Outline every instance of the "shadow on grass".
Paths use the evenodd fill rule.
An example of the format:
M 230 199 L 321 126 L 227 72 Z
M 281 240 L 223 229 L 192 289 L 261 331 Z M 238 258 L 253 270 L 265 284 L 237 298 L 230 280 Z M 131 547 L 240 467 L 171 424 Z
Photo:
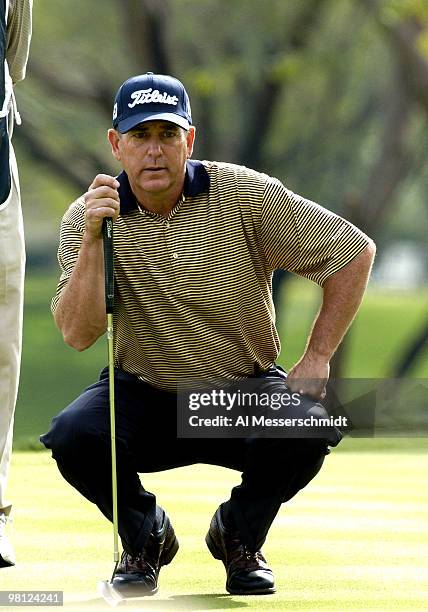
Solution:
M 237 602 L 232 596 L 225 593 L 214 593 L 210 594 L 200 594 L 180 595 L 172 596 L 167 599 L 155 599 L 151 597 L 127 598 L 124 603 L 117 606 L 120 608 L 124 606 L 129 609 L 133 606 L 138 607 L 139 610 L 161 611 L 165 610 L 184 611 L 192 610 L 229 609 L 235 609 L 249 606 L 248 602 L 243 599 Z M 78 609 L 91 608 L 97 608 L 101 606 L 108 608 L 108 604 L 103 599 L 99 598 L 79 602 L 75 601 L 65 603 L 65 607 Z

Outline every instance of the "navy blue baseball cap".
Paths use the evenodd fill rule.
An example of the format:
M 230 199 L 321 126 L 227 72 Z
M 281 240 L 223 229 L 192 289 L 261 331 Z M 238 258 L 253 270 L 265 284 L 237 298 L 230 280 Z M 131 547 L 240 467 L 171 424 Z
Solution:
M 134 76 L 123 83 L 116 94 L 113 111 L 113 127 L 121 133 L 125 133 L 141 123 L 153 120 L 163 120 L 171 122 L 187 130 L 192 124 L 190 103 L 188 95 L 182 83 L 174 77 L 149 72 L 142 75 Z

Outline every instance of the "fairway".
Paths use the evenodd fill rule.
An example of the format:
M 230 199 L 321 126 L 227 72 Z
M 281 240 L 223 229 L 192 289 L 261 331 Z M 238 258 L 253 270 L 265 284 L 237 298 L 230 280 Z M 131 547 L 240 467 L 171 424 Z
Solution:
M 145 487 L 154 492 L 172 518 L 181 547 L 173 563 L 160 572 L 160 592 L 154 597 L 126 602 L 125 609 L 154 610 L 304 610 L 308 611 L 363 610 L 428 610 L 428 453 L 351 451 L 346 453 L 333 453 L 326 458 L 324 469 L 307 488 L 282 508 L 272 528 L 264 551 L 275 573 L 277 593 L 271 596 L 244 597 L 228 596 L 224 589 L 225 577 L 223 567 L 210 556 L 203 540 L 213 511 L 228 495 L 229 488 L 239 481 L 239 475 L 229 470 L 207 466 L 195 466 L 144 476 Z M 64 590 L 65 607 L 72 609 L 109 609 L 96 593 L 97 581 L 109 578 L 113 567 L 111 528 L 94 507 L 63 481 L 48 453 L 14 453 L 9 492 L 16 508 L 12 537 L 18 558 L 18 566 L 0 571 L 0 590 L 11 589 Z

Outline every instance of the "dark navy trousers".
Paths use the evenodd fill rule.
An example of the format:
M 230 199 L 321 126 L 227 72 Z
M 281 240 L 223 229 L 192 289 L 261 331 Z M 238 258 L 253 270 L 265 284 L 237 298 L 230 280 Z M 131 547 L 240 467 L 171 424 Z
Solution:
M 160 390 L 121 370 L 115 370 L 116 433 L 119 531 L 124 549 L 133 556 L 141 552 L 152 529 L 156 512 L 156 499 L 154 494 L 146 490 L 140 480 L 139 473 L 160 471 L 193 464 L 202 463 L 227 467 L 241 472 L 241 483 L 234 487 L 224 507 L 228 516 L 235 524 L 247 546 L 254 551 L 260 548 L 281 505 L 309 483 L 320 469 L 328 450 L 326 440 L 314 439 L 194 439 L 176 438 L 176 395 Z M 108 519 L 112 521 L 112 498 L 108 373 L 107 367 L 101 374 L 100 379 L 53 419 L 51 429 L 39 439 L 50 450 L 63 477 L 86 498 L 95 504 Z M 269 370 L 269 376 L 284 377 L 275 366 Z

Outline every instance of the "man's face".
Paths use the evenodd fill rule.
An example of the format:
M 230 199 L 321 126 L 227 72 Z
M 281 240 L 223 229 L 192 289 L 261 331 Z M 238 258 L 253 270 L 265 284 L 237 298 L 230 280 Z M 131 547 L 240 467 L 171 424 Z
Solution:
M 128 176 L 132 189 L 137 196 L 146 194 L 159 195 L 173 193 L 182 189 L 185 173 L 185 164 L 187 159 L 192 154 L 195 132 L 194 126 L 190 128 L 188 132 L 176 125 L 166 121 L 156 120 L 140 124 L 130 131 L 124 134 L 119 134 L 116 130 L 110 129 L 108 135 L 112 148 L 112 153 L 121 164 Z

